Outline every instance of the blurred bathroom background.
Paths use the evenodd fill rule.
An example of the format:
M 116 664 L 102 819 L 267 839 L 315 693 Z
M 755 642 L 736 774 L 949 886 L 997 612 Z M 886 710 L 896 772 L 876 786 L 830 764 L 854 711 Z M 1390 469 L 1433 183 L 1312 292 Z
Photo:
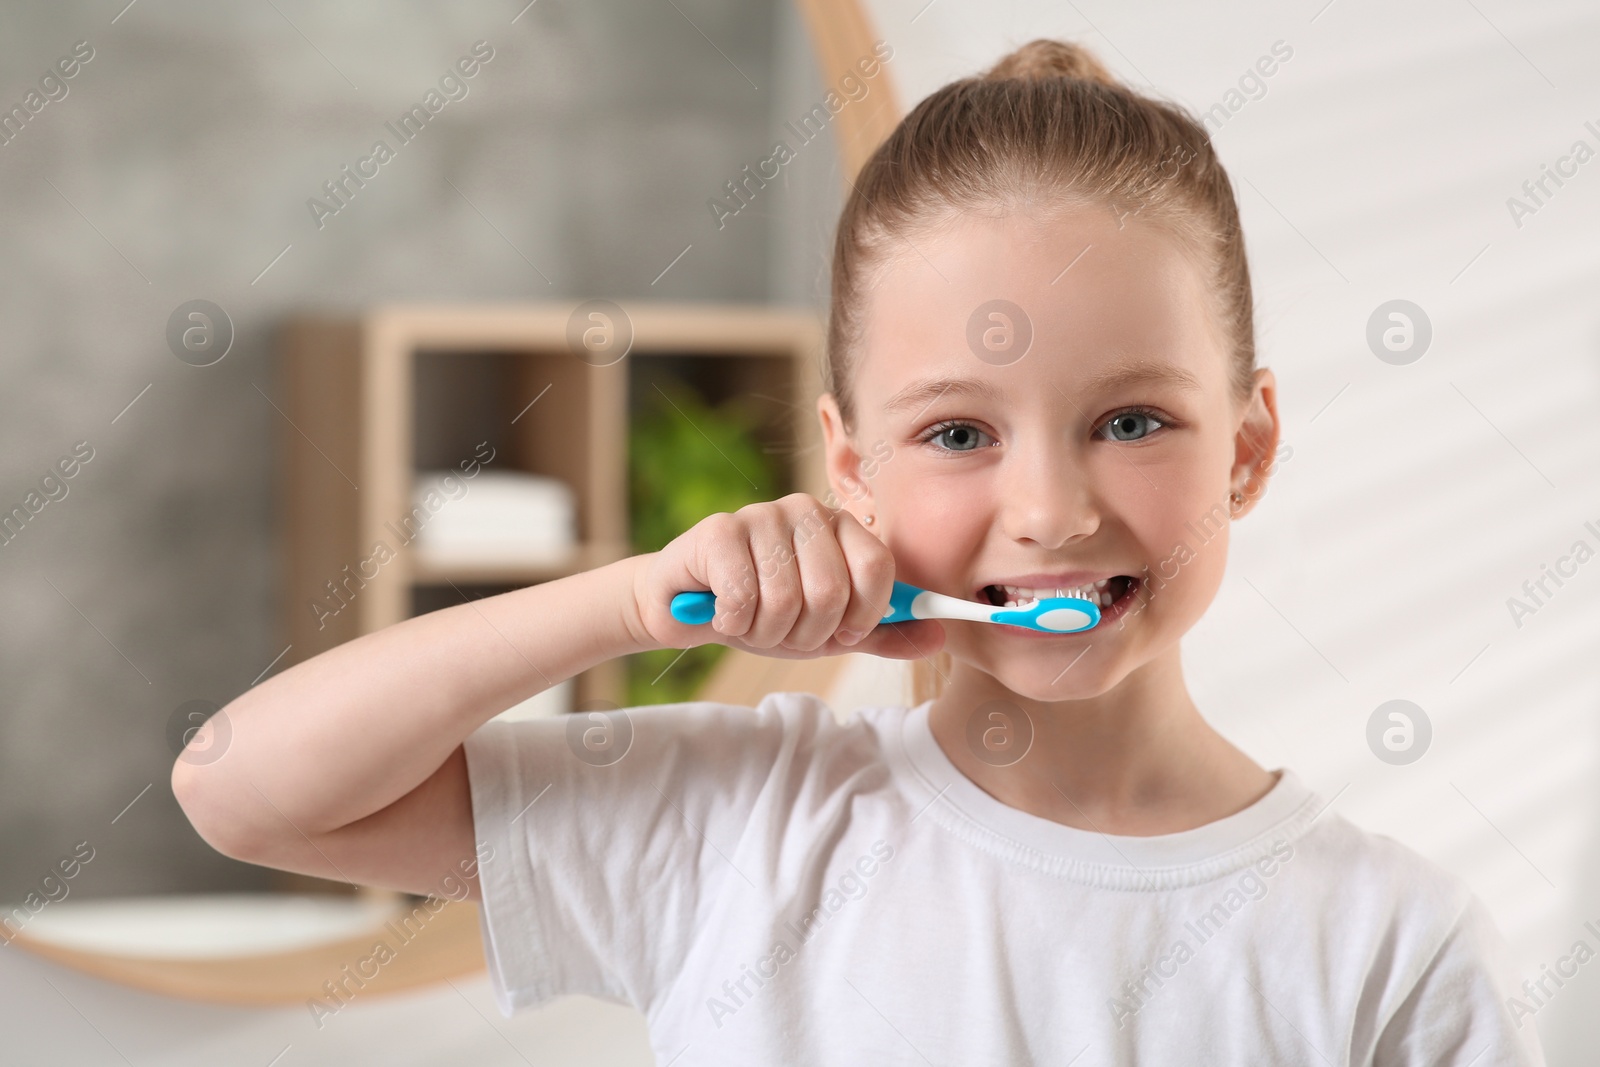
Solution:
M 82 895 L 262 887 L 270 874 L 220 857 L 194 835 L 165 785 L 173 757 L 164 728 L 173 710 L 193 699 L 226 704 L 283 650 L 279 496 L 278 324 L 290 314 L 358 311 L 379 303 L 620 298 L 816 305 L 825 288 L 826 240 L 841 188 L 829 138 L 813 141 L 749 209 L 718 228 L 705 203 L 769 147 L 770 129 L 822 92 L 797 13 L 785 4 L 697 3 L 692 14 L 718 30 L 714 47 L 671 4 L 537 2 L 513 23 L 503 4 L 220 5 L 144 1 L 119 16 L 102 4 L 20 5 L 5 13 L 3 102 L 10 107 L 81 40 L 94 56 L 0 153 L 4 388 L 0 482 L 7 511 L 82 440 L 94 456 L 2 550 L 0 598 L 8 607 L 0 671 L 10 681 L 0 759 L 0 899 L 18 898 L 87 826 L 104 825 L 148 783 L 157 784 L 100 848 Z M 356 160 L 478 40 L 494 50 L 468 88 L 320 227 L 306 203 Z M 195 298 L 215 302 L 234 324 L 232 351 L 202 374 L 167 350 L 168 315 Z

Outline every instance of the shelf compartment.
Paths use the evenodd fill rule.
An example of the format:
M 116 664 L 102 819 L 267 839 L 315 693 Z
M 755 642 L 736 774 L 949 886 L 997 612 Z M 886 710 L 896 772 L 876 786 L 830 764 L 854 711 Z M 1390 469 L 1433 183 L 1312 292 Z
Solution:
M 567 348 L 567 325 L 575 304 L 386 306 L 352 317 L 304 317 L 287 322 L 280 342 L 284 356 L 282 493 L 284 500 L 284 609 L 289 650 L 285 666 L 410 616 L 425 590 L 489 586 L 518 587 L 599 566 L 628 554 L 627 443 L 630 381 L 686 362 L 715 367 L 712 387 L 772 397 L 772 419 L 759 433 L 764 446 L 783 453 L 784 488 L 825 496 L 819 433 L 811 404 L 821 387 L 822 325 L 811 312 L 754 306 L 629 304 L 634 340 L 627 357 L 603 368 L 581 361 Z M 571 558 L 550 563 L 432 562 L 388 528 L 410 512 L 417 469 L 449 469 L 472 456 L 479 440 L 496 450 L 490 466 L 558 477 L 575 489 L 579 541 Z M 617 699 L 621 694 L 619 665 L 607 664 L 581 678 L 579 699 Z M 494 433 L 471 437 L 473 425 L 495 427 Z M 381 564 L 373 556 L 380 542 L 390 553 Z M 450 410 L 466 413 L 451 428 Z

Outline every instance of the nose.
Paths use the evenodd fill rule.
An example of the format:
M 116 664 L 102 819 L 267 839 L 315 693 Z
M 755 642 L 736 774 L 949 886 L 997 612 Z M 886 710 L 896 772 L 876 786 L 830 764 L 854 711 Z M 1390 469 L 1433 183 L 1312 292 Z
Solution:
M 1001 468 L 998 488 L 1001 494 L 998 525 L 1004 535 L 1014 541 L 1033 544 L 1046 549 L 1056 549 L 1090 535 L 1098 528 L 1100 516 L 1088 478 L 1062 443 L 1049 446 L 1018 449 L 1006 456 Z

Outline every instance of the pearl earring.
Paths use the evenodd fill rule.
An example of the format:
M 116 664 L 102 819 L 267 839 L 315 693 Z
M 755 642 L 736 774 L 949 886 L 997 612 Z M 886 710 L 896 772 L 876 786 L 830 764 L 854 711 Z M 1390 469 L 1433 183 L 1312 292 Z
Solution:
M 862 520 L 864 525 L 869 526 L 873 525 L 875 521 L 875 516 L 868 514 Z

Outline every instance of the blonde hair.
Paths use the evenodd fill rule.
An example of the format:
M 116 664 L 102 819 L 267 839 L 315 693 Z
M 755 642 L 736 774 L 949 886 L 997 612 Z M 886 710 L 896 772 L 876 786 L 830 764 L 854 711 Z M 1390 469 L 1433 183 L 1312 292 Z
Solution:
M 1019 47 L 983 74 L 949 83 L 920 102 L 866 161 L 845 202 L 835 240 L 825 386 L 836 398 L 846 430 L 855 426 L 851 374 L 862 332 L 863 298 L 873 275 L 903 237 L 963 214 L 1051 202 L 1066 206 L 1105 204 L 1167 229 L 1203 268 L 1216 322 L 1233 355 L 1229 385 L 1240 403 L 1252 392 L 1255 361 L 1252 291 L 1233 189 L 1202 124 L 1179 105 L 1145 96 L 1119 83 L 1090 51 L 1072 42 L 1038 39 Z M 934 662 L 913 661 L 912 704 L 936 697 L 953 661 L 942 651 Z

